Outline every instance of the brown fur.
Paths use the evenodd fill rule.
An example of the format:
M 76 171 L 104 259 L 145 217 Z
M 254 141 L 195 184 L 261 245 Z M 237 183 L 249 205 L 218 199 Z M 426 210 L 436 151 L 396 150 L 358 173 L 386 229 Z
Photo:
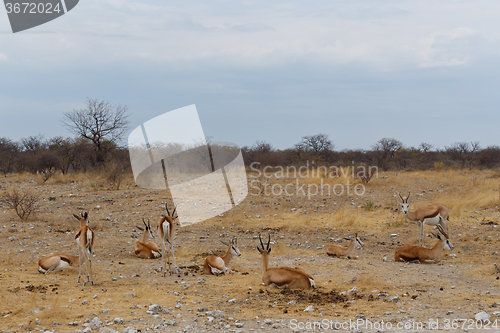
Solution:
M 228 246 L 228 250 L 226 251 L 225 255 L 221 257 L 215 256 L 211 256 L 207 257 L 204 263 L 203 268 L 203 273 L 209 275 L 213 275 L 212 268 L 214 268 L 222 272 L 222 274 L 226 274 L 227 266 L 233 257 L 232 248 L 233 245 L 237 250 L 237 245 L 234 237 L 230 244 L 222 243 Z M 241 256 L 238 249 L 237 254 Z
M 91 267 L 92 256 L 93 252 L 92 250 L 95 239 L 95 234 L 93 230 L 87 225 L 87 213 L 80 218 L 80 227 L 77 231 L 75 238 L 77 242 L 78 246 L 79 256 L 79 273 L 78 282 L 80 282 L 81 272 L 82 260 L 84 260 L 86 264 L 87 276 L 87 281 L 84 282 L 84 286 L 87 282 L 91 282 L 91 285 L 93 285 L 93 279 Z M 91 234 L 91 240 L 87 236 L 89 230 Z M 77 218 L 79 216 L 73 215 Z
M 257 245 L 257 248 L 261 254 L 262 257 L 263 273 L 262 281 L 264 286 L 273 285 L 280 287 L 287 287 L 291 289 L 310 289 L 315 287 L 313 276 L 304 269 L 300 267 L 290 268 L 292 267 L 280 267 L 268 268 L 269 255 L 270 249 L 270 243 L 267 244 L 267 248 L 265 248 L 261 239 L 262 250 Z
M 433 234 L 436 238 L 438 238 L 434 246 L 430 249 L 418 246 L 407 244 L 397 248 L 395 252 L 394 260 L 397 262 L 402 260 L 408 262 L 417 260 L 421 263 L 428 261 L 432 261 L 436 262 L 436 258 L 440 256 L 445 246 L 445 242 L 447 241 L 448 237 L 447 235 L 441 226 L 438 226 L 439 231 L 443 234 L 445 238 L 441 238 L 441 236 Z
M 154 259 L 161 255 L 161 252 L 158 247 L 154 242 L 148 242 L 148 238 L 150 227 L 148 218 L 148 224 L 145 223 L 144 219 L 142 219 L 147 229 L 143 229 L 143 241 L 137 241 L 134 246 L 134 252 L 139 258 L 146 259 Z M 159 255 L 155 256 L 154 251 Z
M 78 256 L 75 256 L 67 254 L 51 254 L 46 256 L 39 260 L 38 266 L 40 272 L 46 274 L 57 269 L 61 262 L 62 261 L 66 262 L 70 266 L 74 266 L 78 260 Z
M 165 276 L 166 272 L 166 262 L 164 265 L 164 259 L 165 253 L 167 253 L 167 257 L 166 261 L 168 261 L 170 274 L 172 274 L 174 271 L 172 271 L 165 242 L 170 243 L 170 251 L 172 253 L 175 269 L 175 273 L 181 271 L 177 268 L 174 252 L 173 242 L 174 228 L 174 223 L 173 219 L 175 219 L 174 215 L 176 210 L 175 207 L 171 215 L 167 206 L 166 208 L 168 215 L 163 217 L 162 218 L 157 228 L 158 234 L 161 239 L 163 243 L 162 262 L 161 267 Z

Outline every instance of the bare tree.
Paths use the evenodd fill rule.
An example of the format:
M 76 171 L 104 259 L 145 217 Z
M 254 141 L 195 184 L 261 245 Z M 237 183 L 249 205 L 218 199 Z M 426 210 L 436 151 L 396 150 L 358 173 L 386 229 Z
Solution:
M 396 152 L 400 150 L 403 146 L 402 142 L 396 139 L 392 138 L 381 138 L 377 143 L 372 146 L 373 150 L 377 153 L 378 161 L 378 166 L 387 171 L 388 165 L 390 160 L 395 157 Z
M 63 123 L 68 129 L 76 134 L 80 137 L 91 141 L 95 150 L 95 164 L 100 165 L 105 162 L 105 157 L 110 148 L 114 147 L 118 141 L 122 139 L 127 129 L 128 121 L 127 119 L 129 115 L 127 107 L 119 104 L 114 105 L 107 101 L 87 98 L 85 108 L 64 113 Z
M 418 150 L 423 153 L 427 153 L 431 151 L 433 147 L 434 146 L 428 143 L 423 142 L 418 146 Z
M 265 153 L 274 151 L 272 144 L 266 141 L 256 141 L 254 145 L 251 148 L 252 151 L 256 152 Z
M 335 145 L 331 141 L 326 134 L 317 134 L 315 135 L 307 136 L 303 136 L 299 143 L 295 144 L 294 148 L 294 152 L 300 160 L 304 152 L 306 156 L 309 156 L 318 161 L 325 161 L 331 153 Z
M 0 171 L 5 175 L 8 173 L 13 172 L 15 168 L 15 160 L 17 156 L 20 149 L 19 145 L 15 142 L 14 142 L 7 138 L 0 137 Z

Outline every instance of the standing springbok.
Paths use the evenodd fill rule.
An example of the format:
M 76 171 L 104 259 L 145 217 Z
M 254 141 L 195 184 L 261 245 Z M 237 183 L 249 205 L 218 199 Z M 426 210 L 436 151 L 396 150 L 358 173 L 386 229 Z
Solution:
M 261 248 L 257 245 L 257 249 L 262 257 L 263 270 L 262 285 L 268 286 L 269 285 L 281 288 L 287 287 L 291 289 L 306 289 L 315 288 L 315 284 L 314 279 L 311 274 L 301 267 L 289 268 L 291 267 L 278 267 L 268 268 L 269 254 L 271 252 L 270 241 L 270 236 L 266 247 L 265 247 L 259 233 L 259 237 Z
M 357 245 L 361 247 L 365 247 L 363 243 L 358 236 L 357 232 L 354 238 L 343 238 L 350 241 L 347 247 L 342 247 L 341 245 L 333 244 L 329 245 L 327 249 L 326 254 L 330 256 L 342 257 L 342 256 L 346 257 L 350 260 L 350 255 L 354 250 Z
M 409 211 L 409 206 L 413 201 L 413 200 L 408 203 L 408 200 L 410 196 L 410 191 L 407 197 L 403 198 L 400 193 L 398 193 L 402 201 L 397 203 L 401 204 L 402 210 L 405 215 L 410 221 L 418 224 L 419 228 L 419 245 L 424 246 L 424 224 L 435 226 L 440 224 L 446 232 L 448 232 L 448 228 L 446 224 L 447 219 L 449 222 L 449 209 L 445 206 L 441 204 L 433 204 L 423 207 L 419 208 L 413 212 Z
M 175 268 L 175 273 L 178 273 L 180 271 L 176 264 L 174 252 L 173 242 L 174 228 L 174 220 L 179 216 L 175 216 L 176 206 L 171 215 L 168 209 L 168 205 L 166 203 L 165 207 L 168 215 L 163 217 L 162 218 L 157 228 L 159 237 L 162 238 L 163 244 L 163 251 L 161 268 L 164 273 L 164 277 L 166 274 L 166 265 L 164 265 L 164 256 L 167 251 L 166 246 L 166 242 L 170 244 L 170 250 L 172 254 Z M 171 266 L 170 262 L 168 258 L 168 252 L 167 255 L 167 262 L 168 260 L 170 274 L 172 274 Z
M 41 273 L 46 274 L 53 271 L 63 268 L 76 265 L 79 256 L 75 256 L 67 254 L 51 254 L 44 257 L 39 261 L 38 266 L 38 271 Z
M 137 241 L 134 246 L 134 252 L 139 258 L 146 259 L 155 259 L 161 256 L 161 252 L 157 246 L 154 242 L 148 242 L 148 236 L 154 240 L 155 236 L 151 227 L 149 218 L 147 225 L 143 217 L 143 221 L 145 228 L 140 227 L 136 226 L 139 230 L 143 231 L 143 241 Z
M 431 233 L 434 237 L 438 239 L 433 247 L 430 249 L 419 246 L 411 245 L 407 244 L 397 248 L 395 251 L 395 261 L 406 261 L 406 262 L 418 260 L 421 263 L 428 261 L 436 263 L 436 258 L 440 256 L 443 250 L 453 251 L 454 247 L 449 240 L 448 234 L 440 224 L 437 227 L 439 231 L 444 237 L 444 238 L 439 234 Z
M 92 247 L 95 240 L 95 235 L 93 230 L 89 227 L 88 214 L 87 212 L 84 213 L 82 212 L 80 217 L 75 214 L 72 215 L 80 221 L 80 227 L 77 231 L 75 238 L 77 243 L 79 256 L 79 270 L 78 283 L 80 282 L 81 272 L 82 260 L 85 260 L 87 275 L 87 281 L 84 282 L 84 287 L 87 282 L 91 282 L 91 285 L 93 285 L 93 279 L 91 267 L 92 253 L 93 255 Z M 84 258 L 81 257 L 84 256 Z
M 241 256 L 241 252 L 239 250 L 237 246 L 237 240 L 235 236 L 231 241 L 231 243 L 227 243 L 222 241 L 220 242 L 229 247 L 224 256 L 220 257 L 214 255 L 207 257 L 205 261 L 203 266 L 203 270 L 204 274 L 213 275 L 226 274 L 226 270 L 231 270 L 227 266 L 234 255 Z

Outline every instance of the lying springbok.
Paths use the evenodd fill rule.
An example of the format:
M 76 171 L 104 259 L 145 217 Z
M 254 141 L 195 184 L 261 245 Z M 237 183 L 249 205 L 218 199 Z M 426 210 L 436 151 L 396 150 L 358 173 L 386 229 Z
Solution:
M 266 247 L 265 247 L 259 233 L 259 237 L 261 248 L 257 245 L 257 249 L 262 256 L 263 272 L 262 285 L 269 286 L 269 285 L 281 288 L 287 287 L 291 289 L 305 289 L 316 288 L 314 278 L 304 269 L 300 267 L 291 268 L 289 267 L 278 267 L 268 268 L 269 254 L 271 252 L 270 241 L 270 236 Z
M 148 236 L 154 240 L 155 236 L 151 227 L 149 218 L 147 225 L 143 217 L 143 221 L 145 228 L 140 227 L 136 226 L 139 230 L 143 231 L 143 241 L 137 241 L 134 246 L 134 252 L 139 258 L 146 259 L 155 259 L 161 256 L 161 252 L 157 246 L 154 242 L 148 242 Z
M 343 257 L 347 257 L 349 260 L 351 254 L 354 250 L 356 246 L 364 247 L 363 243 L 358 236 L 357 232 L 354 238 L 343 238 L 350 241 L 347 247 L 342 247 L 341 245 L 333 244 L 329 245 L 327 249 L 326 254 L 330 256 Z
M 205 261 L 203 266 L 203 270 L 204 274 L 213 275 L 226 274 L 226 270 L 231 270 L 227 266 L 234 255 L 241 256 L 241 254 L 237 246 L 237 240 L 235 236 L 231 241 L 231 243 L 227 243 L 222 241 L 220 242 L 229 247 L 224 256 L 220 257 L 214 255 L 207 257 Z
M 421 263 L 428 262 L 432 262 L 436 263 L 436 258 L 440 256 L 443 250 L 453 251 L 454 247 L 449 240 L 448 234 L 440 224 L 437 227 L 440 233 L 443 235 L 431 233 L 434 237 L 438 239 L 433 247 L 430 249 L 419 246 L 411 245 L 407 244 L 397 248 L 395 251 L 395 256 L 394 258 L 396 262 L 400 261 L 404 261 L 408 262 L 417 260 Z
M 88 212 L 82 213 L 80 218 L 75 214 L 72 215 L 80 221 L 80 227 L 77 231 L 75 238 L 77 243 L 79 256 L 79 270 L 78 283 L 80 282 L 82 261 L 85 261 L 87 274 L 87 281 L 84 281 L 84 286 L 89 281 L 93 286 L 93 279 L 91 267 L 92 253 L 93 255 L 92 247 L 95 239 L 95 235 L 93 230 L 89 227 Z
M 443 228 L 447 233 L 448 229 L 446 223 L 447 219 L 449 222 L 449 209 L 445 206 L 441 204 L 433 204 L 423 207 L 421 207 L 414 211 L 413 212 L 409 211 L 409 206 L 413 201 L 413 200 L 408 204 L 408 200 L 410 196 L 410 191 L 407 197 L 403 198 L 400 193 L 398 193 L 402 201 L 403 202 L 398 202 L 401 206 L 403 212 L 408 219 L 413 222 L 418 224 L 419 228 L 419 245 L 424 247 L 424 226 L 425 224 L 434 226 L 438 225 L 442 225 Z
M 168 209 L 168 205 L 166 203 L 165 207 L 168 215 L 163 217 L 162 218 L 157 228 L 158 234 L 161 239 L 162 239 L 163 243 L 163 250 L 161 268 L 164 273 L 164 277 L 166 274 L 166 265 L 164 265 L 164 257 L 167 250 L 165 242 L 170 243 L 170 250 L 172 254 L 175 268 L 175 273 L 181 272 L 177 266 L 175 259 L 173 243 L 174 227 L 174 220 L 178 217 L 173 215 L 175 215 L 176 208 L 175 206 L 171 215 Z M 168 252 L 167 257 L 169 268 L 170 275 L 173 273 L 170 262 L 168 258 Z
M 70 266 L 74 266 L 77 262 L 79 256 L 75 256 L 67 254 L 51 254 L 46 256 L 39 260 L 38 267 L 38 271 L 41 273 L 46 274 L 50 272 Z

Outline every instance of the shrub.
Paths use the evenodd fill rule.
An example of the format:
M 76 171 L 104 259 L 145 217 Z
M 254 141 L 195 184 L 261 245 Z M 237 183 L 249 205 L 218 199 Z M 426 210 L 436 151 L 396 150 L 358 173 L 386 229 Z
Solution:
M 33 194 L 28 191 L 19 192 L 15 189 L 12 193 L 7 195 L 3 200 L 4 204 L 9 208 L 15 211 L 18 217 L 22 220 L 28 220 L 29 216 L 36 213 L 38 209 L 39 197 Z

